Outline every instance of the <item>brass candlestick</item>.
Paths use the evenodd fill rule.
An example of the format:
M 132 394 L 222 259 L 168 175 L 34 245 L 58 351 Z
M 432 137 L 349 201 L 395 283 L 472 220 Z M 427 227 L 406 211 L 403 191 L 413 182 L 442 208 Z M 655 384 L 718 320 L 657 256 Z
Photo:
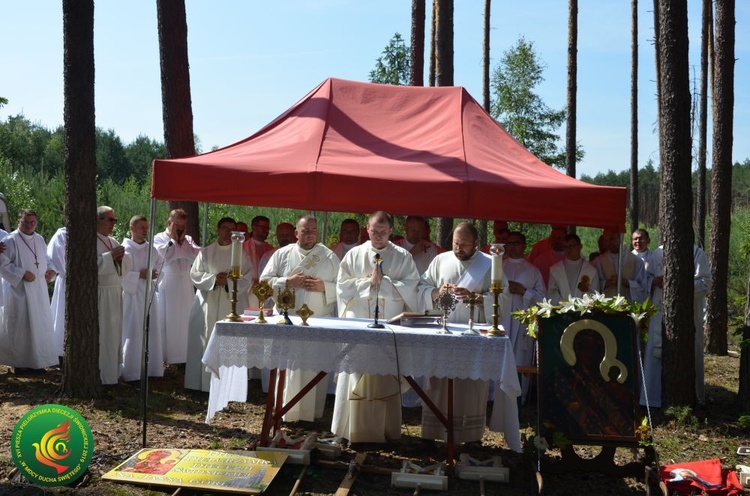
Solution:
M 242 321 L 241 317 L 237 314 L 237 281 L 242 275 L 231 270 L 227 275 L 228 279 L 232 280 L 232 287 L 230 299 L 231 303 L 231 312 L 225 317 L 224 321 L 238 322 Z
M 254 295 L 258 298 L 259 302 L 259 316 L 255 323 L 267 323 L 264 310 L 267 299 L 273 296 L 273 289 L 265 280 L 253 285 L 252 291 Z
M 491 283 L 489 290 L 493 297 L 493 306 L 492 325 L 487 334 L 489 336 L 504 336 L 506 335 L 504 330 L 499 328 L 498 323 L 498 317 L 499 319 L 498 310 L 499 306 L 498 301 L 499 294 L 502 293 L 502 288 L 500 284 L 496 283 Z
M 474 318 L 475 306 L 477 302 L 477 298 L 482 296 L 474 292 L 470 292 L 468 301 L 470 313 L 469 318 L 468 324 L 469 328 L 469 331 L 476 333 L 474 329 Z
M 315 313 L 306 305 L 308 304 L 304 304 L 297 310 L 296 314 L 301 317 L 302 321 L 302 326 L 309 326 L 307 319 Z
M 294 291 L 286 288 L 280 294 L 277 303 L 278 307 L 282 310 L 283 314 L 283 318 L 279 322 L 279 324 L 293 325 L 293 323 L 289 317 L 288 312 L 289 310 L 294 308 L 296 303 L 296 299 Z

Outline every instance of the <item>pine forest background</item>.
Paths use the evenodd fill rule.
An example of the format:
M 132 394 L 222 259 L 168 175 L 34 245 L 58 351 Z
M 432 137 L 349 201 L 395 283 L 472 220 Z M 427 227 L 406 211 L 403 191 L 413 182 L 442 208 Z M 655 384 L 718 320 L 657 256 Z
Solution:
M 62 128 L 51 130 L 20 115 L 0 121 L 0 191 L 8 200 L 11 226 L 4 226 L 9 231 L 14 229 L 17 211 L 26 208 L 34 209 L 39 215 L 38 231 L 47 241 L 64 222 L 64 186 Z M 134 214 L 149 215 L 151 202 L 150 195 L 152 161 L 165 155 L 163 143 L 142 135 L 126 145 L 113 130 L 97 129 L 97 204 L 114 207 L 118 220 L 114 235 L 119 240 L 128 235 L 128 221 Z M 741 320 L 743 314 L 750 235 L 750 159 L 734 164 L 732 176 L 734 211 L 732 218 L 729 286 L 730 316 Z M 272 220 L 272 227 L 281 222 L 294 222 L 302 212 L 298 210 L 216 204 L 211 204 L 208 209 L 207 235 L 206 244 L 215 240 L 215 225 L 221 217 L 228 216 L 249 223 L 254 215 L 266 215 Z M 639 169 L 640 219 L 652 236 L 651 248 L 658 246 L 659 170 L 650 162 Z M 326 244 L 336 243 L 340 221 L 348 217 L 356 218 L 363 226 L 366 221 L 366 213 L 347 213 L 331 212 L 326 215 Z M 601 185 L 629 187 L 630 171 L 610 171 L 592 177 L 582 176 L 580 180 Z M 511 223 L 511 228 L 525 233 L 529 240 L 528 247 L 548 234 L 549 226 Z M 598 229 L 578 228 L 586 255 L 597 250 Z M 158 201 L 155 223 L 156 232 L 165 227 L 168 210 L 167 202 Z M 403 233 L 403 219 L 396 218 L 395 233 Z M 203 220 L 205 205 L 200 204 L 200 215 Z M 269 241 L 275 242 L 272 231 Z M 254 185 L 239 185 L 250 189 Z

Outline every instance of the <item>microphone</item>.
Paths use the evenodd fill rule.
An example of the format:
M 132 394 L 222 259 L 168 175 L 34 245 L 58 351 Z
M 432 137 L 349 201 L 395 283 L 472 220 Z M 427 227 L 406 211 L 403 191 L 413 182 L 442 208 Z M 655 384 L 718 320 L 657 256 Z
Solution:
M 369 328 L 375 328 L 380 329 L 384 328 L 384 325 L 378 322 L 379 314 L 379 294 L 380 282 L 376 286 L 376 298 L 374 314 L 374 322 L 368 325 Z M 382 277 L 382 259 L 379 253 L 375 253 L 373 261 L 377 270 L 379 271 Z

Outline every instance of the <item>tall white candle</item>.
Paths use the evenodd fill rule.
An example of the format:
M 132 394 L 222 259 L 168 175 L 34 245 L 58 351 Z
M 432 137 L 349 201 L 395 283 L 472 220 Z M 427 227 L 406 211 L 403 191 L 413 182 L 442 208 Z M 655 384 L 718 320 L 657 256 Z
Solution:
M 502 285 L 503 265 L 503 253 L 502 246 L 493 244 L 490 250 L 491 254 L 492 254 L 491 259 L 492 264 L 491 267 L 491 283 L 493 284 Z
M 231 255 L 231 270 L 233 274 L 237 277 L 241 276 L 242 266 L 242 243 L 235 241 L 235 237 L 233 232 L 232 240 Z

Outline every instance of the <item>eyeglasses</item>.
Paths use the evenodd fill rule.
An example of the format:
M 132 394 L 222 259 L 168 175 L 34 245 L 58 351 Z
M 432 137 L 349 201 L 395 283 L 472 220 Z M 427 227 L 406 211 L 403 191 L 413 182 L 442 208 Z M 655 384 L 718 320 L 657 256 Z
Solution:
M 100 220 L 112 223 L 116 223 L 117 221 L 117 219 L 115 218 L 101 218 L 98 220 Z

